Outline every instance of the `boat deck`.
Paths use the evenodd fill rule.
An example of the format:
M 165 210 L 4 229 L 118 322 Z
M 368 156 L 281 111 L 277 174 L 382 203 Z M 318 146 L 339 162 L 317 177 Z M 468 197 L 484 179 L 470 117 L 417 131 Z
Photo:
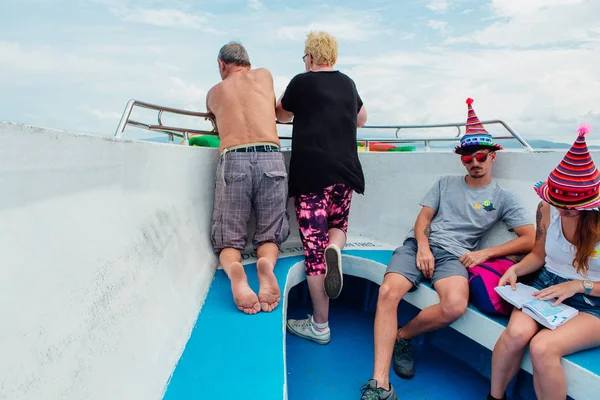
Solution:
M 217 271 L 206 300 L 191 336 L 167 387 L 164 399 L 212 398 L 285 399 L 343 399 L 360 398 L 359 388 L 372 374 L 373 350 L 373 322 L 378 283 L 382 280 L 384 266 L 391 255 L 391 250 L 344 250 L 344 271 L 350 276 L 341 297 L 332 302 L 331 318 L 332 341 L 325 347 L 286 334 L 284 321 L 287 317 L 304 318 L 309 309 L 303 274 L 303 256 L 296 255 L 280 258 L 275 271 L 282 291 L 282 301 L 276 311 L 251 316 L 240 313 L 232 302 L 229 281 L 223 271 Z M 406 382 L 392 374 L 391 380 L 399 394 L 412 398 L 434 399 L 439 398 L 483 398 L 489 389 L 490 350 L 506 322 L 507 318 L 491 318 L 470 307 L 466 314 L 449 328 L 414 339 L 417 355 L 415 378 Z M 600 386 L 600 348 L 565 357 L 566 372 L 572 383 L 569 393 L 586 394 Z M 399 324 L 406 322 L 431 301 L 432 289 L 423 284 L 422 289 L 407 296 L 399 311 Z M 520 398 L 530 399 L 532 394 L 530 381 L 524 388 L 512 384 L 511 393 L 529 393 Z M 246 265 L 250 286 L 258 290 L 254 263 Z M 531 366 L 526 357 L 522 367 L 527 370 Z
M 362 310 L 360 306 L 341 303 L 336 301 L 331 303 L 330 316 L 330 325 L 332 332 L 332 341 L 325 347 L 287 334 L 287 363 L 289 400 L 323 400 L 360 399 L 360 387 L 371 377 L 373 366 L 373 329 L 374 313 Z M 489 382 L 470 366 L 440 350 L 434 346 L 421 346 L 416 342 L 414 348 L 416 371 L 415 377 L 409 380 L 400 379 L 392 371 L 390 379 L 400 399 L 447 400 L 484 399 L 489 390 Z M 298 302 L 294 304 L 290 303 L 287 313 L 292 317 L 302 318 L 309 309 L 304 303 Z

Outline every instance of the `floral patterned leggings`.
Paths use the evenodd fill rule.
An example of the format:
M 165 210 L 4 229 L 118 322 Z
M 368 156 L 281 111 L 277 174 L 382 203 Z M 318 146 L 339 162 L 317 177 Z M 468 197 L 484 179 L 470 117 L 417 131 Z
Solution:
M 348 219 L 353 189 L 343 184 L 336 184 L 326 188 L 320 193 L 313 193 L 296 196 L 295 201 L 295 209 L 305 257 L 306 274 L 309 276 L 325 274 L 325 264 L 324 251 L 329 243 L 328 229 L 335 228 L 347 233 Z

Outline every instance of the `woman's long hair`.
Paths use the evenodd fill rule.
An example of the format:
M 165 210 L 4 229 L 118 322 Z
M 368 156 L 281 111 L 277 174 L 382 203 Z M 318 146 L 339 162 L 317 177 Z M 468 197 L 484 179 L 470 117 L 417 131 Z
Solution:
M 600 240 L 600 212 L 592 210 L 584 210 L 581 213 L 577 228 L 575 235 L 575 243 L 576 253 L 573 262 L 573 266 L 576 270 L 578 274 L 585 276 L 589 268 L 589 257 L 593 255 L 597 244 Z

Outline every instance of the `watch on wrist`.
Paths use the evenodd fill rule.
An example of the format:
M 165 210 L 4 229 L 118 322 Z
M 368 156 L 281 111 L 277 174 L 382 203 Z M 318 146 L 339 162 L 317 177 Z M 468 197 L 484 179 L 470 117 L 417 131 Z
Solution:
M 583 286 L 586 294 L 590 294 L 594 286 L 594 284 L 592 281 L 588 280 L 584 280 L 583 282 Z

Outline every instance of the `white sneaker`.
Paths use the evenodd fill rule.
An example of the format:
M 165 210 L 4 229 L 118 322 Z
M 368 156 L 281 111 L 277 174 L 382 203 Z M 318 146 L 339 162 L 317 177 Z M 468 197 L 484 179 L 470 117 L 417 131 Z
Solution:
M 341 253 L 339 247 L 334 244 L 330 244 L 324 251 L 326 271 L 323 283 L 325 293 L 329 298 L 334 299 L 340 295 L 343 285 L 343 277 L 341 257 Z
M 323 345 L 328 344 L 330 340 L 330 331 L 329 327 L 322 331 L 319 331 L 314 328 L 312 315 L 308 315 L 308 319 L 300 320 L 288 319 L 286 325 L 287 331 L 294 335 L 304 339 L 310 340 Z

